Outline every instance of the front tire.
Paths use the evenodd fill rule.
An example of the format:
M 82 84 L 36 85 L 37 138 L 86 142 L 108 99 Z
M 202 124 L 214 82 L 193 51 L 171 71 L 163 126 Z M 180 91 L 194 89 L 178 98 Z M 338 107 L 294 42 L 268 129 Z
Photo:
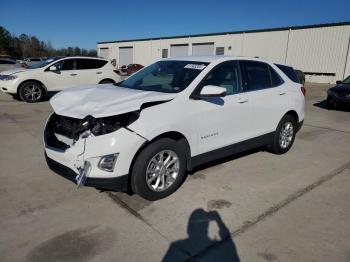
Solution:
M 290 115 L 285 115 L 280 121 L 275 132 L 273 140 L 269 147 L 269 148 L 272 153 L 279 154 L 283 154 L 289 151 L 289 150 L 292 146 L 294 142 L 297 129 L 297 125 L 296 121 L 294 117 Z
M 181 144 L 174 140 L 169 138 L 162 138 L 150 144 L 145 148 L 141 152 L 137 157 L 134 163 L 131 174 L 131 186 L 133 191 L 145 199 L 152 201 L 164 198 L 175 192 L 180 186 L 184 180 L 186 173 L 186 163 L 185 150 Z
M 44 90 L 40 84 L 40 83 L 33 81 L 29 81 L 27 82 L 26 82 L 19 87 L 19 91 L 18 93 L 21 100 L 24 101 L 28 103 L 35 103 L 41 101 L 44 96 Z

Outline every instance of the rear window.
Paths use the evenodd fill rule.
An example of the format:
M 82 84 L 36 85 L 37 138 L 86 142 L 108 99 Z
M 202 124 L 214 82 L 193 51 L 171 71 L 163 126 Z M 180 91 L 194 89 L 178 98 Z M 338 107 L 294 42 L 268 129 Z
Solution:
M 96 68 L 100 68 L 104 66 L 107 62 L 108 61 L 102 60 L 95 60 L 96 62 Z
M 293 82 L 300 83 L 300 81 L 296 73 L 293 68 L 288 66 L 277 64 L 275 64 L 283 73 L 287 75 L 289 79 L 293 81 Z
M 108 62 L 104 60 L 90 59 L 77 59 L 76 69 L 78 70 L 93 69 L 100 68 L 106 64 Z
M 76 65 L 76 69 L 78 70 L 91 69 L 95 69 L 96 67 L 96 63 L 94 59 L 77 59 Z

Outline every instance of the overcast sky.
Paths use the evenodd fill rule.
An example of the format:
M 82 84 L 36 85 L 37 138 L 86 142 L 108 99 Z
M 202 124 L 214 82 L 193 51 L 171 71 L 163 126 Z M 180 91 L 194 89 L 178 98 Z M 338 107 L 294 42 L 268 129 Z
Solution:
M 91 49 L 96 49 L 96 42 L 103 41 L 190 34 L 256 29 L 336 22 L 350 21 L 350 0 L 319 1 L 312 0 L 300 1 L 263 1 L 259 0 L 247 1 L 219 0 L 211 1 L 181 0 L 143 1 L 129 0 L 119 1 L 104 0 L 96 1 L 88 0 L 84 1 L 52 0 L 17 0 L 13 1 L 7 0 L 1 0 L 0 24 L 12 33 L 19 34 L 24 33 L 37 36 L 41 40 L 46 41 L 50 40 L 55 48 L 74 46 Z

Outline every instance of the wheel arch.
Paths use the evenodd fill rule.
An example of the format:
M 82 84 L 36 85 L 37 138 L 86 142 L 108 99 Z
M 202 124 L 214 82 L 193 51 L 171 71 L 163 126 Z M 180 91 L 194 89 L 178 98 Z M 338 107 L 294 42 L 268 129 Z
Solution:
M 40 81 L 36 79 L 27 79 L 23 81 L 18 85 L 17 91 L 17 95 L 19 95 L 19 93 L 21 86 L 23 86 L 25 83 L 30 82 L 34 82 L 39 83 L 44 90 L 45 94 L 47 94 L 47 89 L 45 85 Z
M 187 139 L 182 133 L 175 131 L 170 131 L 158 135 L 153 138 L 150 140 L 145 141 L 137 151 L 132 160 L 131 164 L 129 168 L 129 179 L 128 183 L 129 187 L 129 190 L 131 190 L 131 175 L 130 175 L 134 164 L 138 156 L 144 148 L 145 148 L 150 144 L 162 138 L 170 138 L 180 143 L 184 146 L 186 153 L 186 170 L 190 170 L 192 169 L 191 158 L 191 153 L 190 146 Z
M 298 125 L 299 121 L 299 117 L 298 113 L 294 110 L 291 110 L 287 112 L 283 117 L 286 115 L 288 115 L 292 116 L 295 120 Z
M 110 78 L 105 78 L 101 80 L 101 82 L 100 80 L 98 84 L 100 84 L 104 81 L 111 81 L 112 83 L 116 83 L 115 80 L 114 80 Z

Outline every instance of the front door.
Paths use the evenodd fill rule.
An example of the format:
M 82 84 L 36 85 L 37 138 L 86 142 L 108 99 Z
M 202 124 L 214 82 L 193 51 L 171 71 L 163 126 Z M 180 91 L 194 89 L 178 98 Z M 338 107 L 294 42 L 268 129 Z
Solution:
M 81 81 L 79 79 L 78 73 L 76 69 L 76 59 L 69 58 L 57 62 L 53 65 L 58 69 L 55 71 L 48 71 L 48 70 L 45 72 L 46 84 L 48 91 L 58 91 L 66 88 L 78 86 L 79 85 Z
M 197 155 L 227 146 L 247 139 L 247 130 L 252 120 L 252 116 L 246 114 L 248 105 L 245 95 L 242 90 L 240 67 L 238 61 L 228 61 L 218 65 L 210 71 L 200 84 L 199 91 L 203 86 L 210 85 L 225 87 L 228 94 L 224 97 L 211 97 L 199 99 L 194 99 L 190 100 L 193 118 L 197 127 L 197 138 L 198 148 L 197 152 L 192 152 L 193 155 Z

